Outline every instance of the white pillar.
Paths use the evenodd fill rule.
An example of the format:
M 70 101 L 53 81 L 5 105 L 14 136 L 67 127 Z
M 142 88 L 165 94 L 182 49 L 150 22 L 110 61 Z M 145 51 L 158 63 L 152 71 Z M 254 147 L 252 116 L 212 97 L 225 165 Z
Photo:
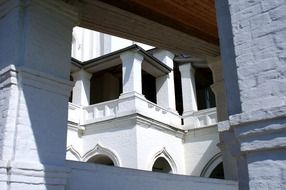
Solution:
M 69 172 L 65 165 L 68 103 L 72 84 L 69 80 L 70 70 L 70 55 L 71 49 L 72 29 L 77 21 L 77 14 L 73 11 L 73 7 L 63 1 L 51 1 L 47 0 L 35 1 L 30 1 L 26 0 L 16 1 L 1 1 L 0 24 L 0 66 L 0 159 L 1 166 L 0 179 L 0 189 L 5 190 L 42 189 L 51 189 L 56 190 L 65 189 Z
M 156 52 L 156 53 L 152 55 L 172 69 L 169 73 L 161 77 L 158 77 L 156 80 L 157 101 L 157 104 L 161 106 L 169 109 L 175 111 L 176 109 L 175 95 L 174 78 L 173 68 L 174 66 L 173 60 L 174 56 L 171 52 L 163 50 L 163 51 Z
M 121 54 L 120 57 L 122 61 L 122 79 L 123 87 L 122 94 L 142 94 L 142 80 L 141 67 L 143 60 L 143 56 L 135 52 L 130 51 Z
M 196 111 L 198 111 L 196 95 L 195 78 L 194 73 L 195 71 L 191 65 L 191 63 L 185 63 L 187 64 L 183 64 L 179 65 L 179 69 L 181 74 L 182 94 L 183 100 L 183 115 L 187 115 L 191 114 Z
M 217 111 L 217 115 L 218 121 L 224 121 L 228 119 L 228 117 L 226 105 L 226 100 L 224 84 L 223 70 L 220 57 L 215 57 L 217 58 L 208 58 L 208 65 L 212 72 L 213 78 L 213 85 L 211 85 L 212 91 L 214 92 L 215 96 Z
M 75 81 L 75 86 L 74 84 L 73 90 L 72 103 L 83 106 L 85 106 L 89 105 L 90 97 L 90 79 L 92 75 L 92 74 L 89 73 L 82 69 L 81 70 L 76 72 L 72 73 L 73 80 Z

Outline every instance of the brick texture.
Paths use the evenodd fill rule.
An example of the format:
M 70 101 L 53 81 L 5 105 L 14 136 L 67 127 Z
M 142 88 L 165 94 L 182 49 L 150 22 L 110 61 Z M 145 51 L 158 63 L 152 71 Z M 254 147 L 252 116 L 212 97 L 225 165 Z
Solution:
M 242 107 L 242 111 L 245 112 L 257 110 L 262 108 L 265 109 L 285 105 L 286 99 L 286 75 L 285 71 L 286 55 L 286 0 L 275 0 L 271 1 L 267 0 L 229 0 L 230 10 L 234 41 L 237 68 L 240 92 Z

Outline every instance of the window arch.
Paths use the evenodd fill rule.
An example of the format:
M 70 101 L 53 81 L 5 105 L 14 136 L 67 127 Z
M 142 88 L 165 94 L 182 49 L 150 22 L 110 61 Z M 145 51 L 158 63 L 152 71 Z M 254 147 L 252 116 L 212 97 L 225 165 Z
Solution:
M 81 155 L 76 151 L 72 145 L 71 145 L 67 147 L 66 154 L 66 159 L 71 160 L 81 161 Z
M 220 179 L 224 179 L 224 175 L 223 166 L 222 157 L 221 153 L 218 153 L 210 159 L 210 160 L 203 169 L 200 176 L 202 177 L 215 178 Z
M 209 177 L 209 178 L 224 179 L 224 173 L 223 164 L 222 162 L 218 164 L 211 173 Z
M 158 157 L 155 161 L 152 168 L 152 171 L 156 172 L 169 173 L 173 173 L 172 168 L 167 160 L 163 157 Z
M 88 162 L 98 163 L 107 165 L 120 166 L 120 163 L 118 158 L 115 153 L 114 153 L 110 150 L 104 147 L 99 144 L 97 144 L 94 148 L 87 152 L 83 157 L 83 161 Z
M 87 162 L 92 163 L 100 164 L 105 165 L 113 166 L 115 165 L 112 159 L 107 156 L 107 155 L 102 154 L 98 154 L 92 157 L 88 160 L 87 161 Z
M 151 162 L 152 163 L 150 167 L 149 167 L 151 171 L 161 172 L 166 173 L 173 173 L 173 174 L 177 172 L 177 168 L 175 163 L 171 156 L 170 155 L 167 151 L 166 148 L 161 149 L 163 150 L 157 152 L 153 158 Z

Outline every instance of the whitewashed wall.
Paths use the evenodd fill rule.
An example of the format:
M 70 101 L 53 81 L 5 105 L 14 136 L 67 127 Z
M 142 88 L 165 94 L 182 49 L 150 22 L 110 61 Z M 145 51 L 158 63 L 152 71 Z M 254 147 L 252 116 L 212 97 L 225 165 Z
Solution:
M 184 146 L 185 146 L 186 168 L 186 175 L 200 176 L 201 173 L 203 169 L 206 165 L 213 157 L 219 153 L 220 153 L 220 151 L 217 145 L 219 143 L 219 139 L 216 125 L 212 127 L 207 127 L 195 129 L 188 132 L 185 137 L 185 141 Z
M 200 189 L 217 190 L 238 190 L 237 183 L 232 181 L 212 179 L 185 176 L 165 174 L 154 172 L 142 171 L 130 169 L 122 168 L 118 168 L 107 166 L 85 163 L 67 161 L 68 168 L 71 168 L 71 172 L 68 184 L 67 190 L 80 190 L 78 189 L 91 190 L 97 189 L 104 190 L 146 190 L 164 190 L 168 189 L 185 190 L 196 190 Z
M 137 126 L 137 146 L 138 152 L 137 150 L 138 160 L 138 169 L 151 170 L 155 160 L 153 159 L 159 154 L 166 158 L 170 164 L 175 174 L 185 174 L 185 167 L 184 162 L 185 164 L 184 148 L 182 142 L 182 134 L 174 132 L 168 129 L 158 128 L 158 126 L 151 125 L 151 126 L 141 124 Z M 165 157 L 167 153 L 171 158 Z M 172 167 L 172 159 L 174 163 Z
M 81 61 L 86 61 L 100 56 L 129 46 L 133 44 L 137 44 L 141 46 L 141 47 L 145 49 L 150 49 L 154 47 L 144 44 L 140 43 L 110 35 L 101 33 L 87 29 L 79 27 L 74 27 L 73 31 L 73 35 L 72 48 L 71 56 Z

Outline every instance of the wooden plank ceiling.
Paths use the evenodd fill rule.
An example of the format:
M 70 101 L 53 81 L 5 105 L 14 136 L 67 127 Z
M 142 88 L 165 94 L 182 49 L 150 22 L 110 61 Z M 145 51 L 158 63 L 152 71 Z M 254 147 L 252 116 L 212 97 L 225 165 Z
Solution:
M 215 8 L 215 4 L 214 0 L 101 0 L 101 1 L 119 8 L 136 14 L 146 18 L 157 22 L 183 32 L 199 38 L 210 43 L 214 44 L 218 44 L 218 36 L 217 29 Z
M 214 0 L 81 0 L 77 7 L 79 10 L 79 26 L 91 29 L 97 31 L 148 44 L 156 47 L 169 50 L 178 53 L 186 53 L 198 57 L 210 56 L 215 57 L 220 54 L 219 49 L 218 39 L 215 15 Z

